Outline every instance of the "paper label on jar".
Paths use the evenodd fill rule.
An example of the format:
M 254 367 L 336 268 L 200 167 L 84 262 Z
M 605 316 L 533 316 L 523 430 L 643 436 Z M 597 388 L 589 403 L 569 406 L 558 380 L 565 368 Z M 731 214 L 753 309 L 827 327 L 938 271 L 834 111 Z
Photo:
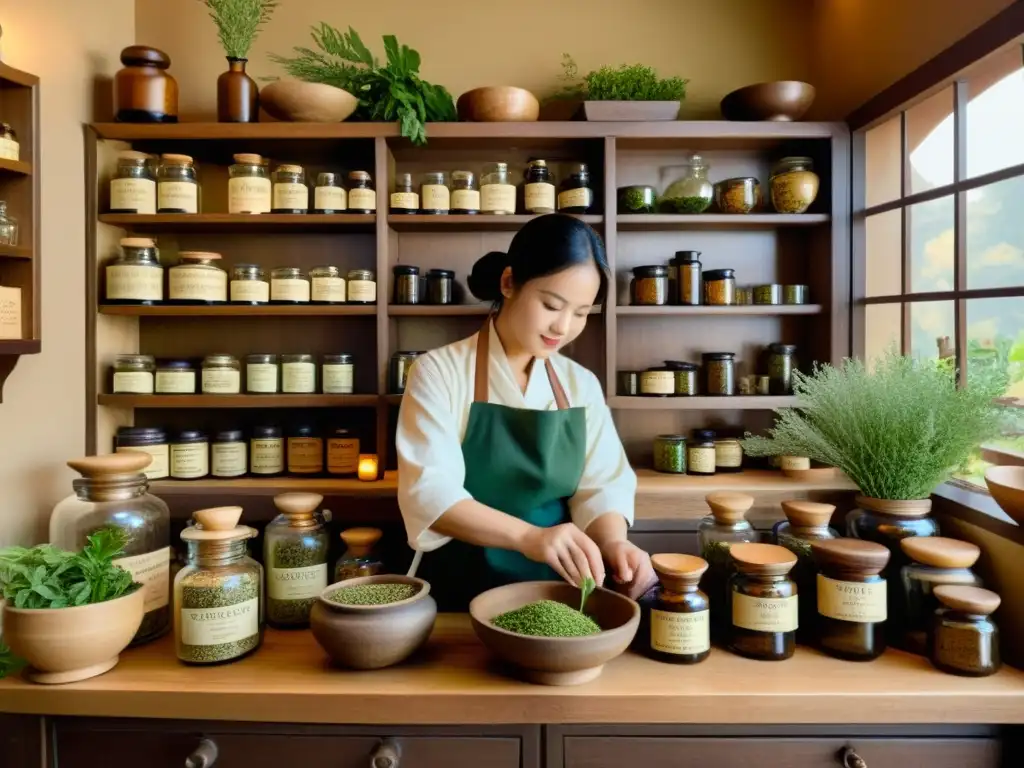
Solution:
M 780 468 L 784 470 L 806 470 L 810 469 L 810 459 L 806 457 L 788 456 L 780 456 Z
M 535 212 L 543 210 L 554 210 L 555 206 L 555 188 L 553 184 L 546 182 L 536 182 L 524 184 L 524 204 L 527 212 Z
M 727 440 L 727 441 L 715 441 L 715 462 L 717 467 L 734 468 L 742 465 L 742 449 L 738 441 Z
M 361 210 L 376 210 L 376 191 L 370 189 L 356 188 L 349 190 L 348 195 L 349 208 Z
M 313 277 L 311 280 L 311 297 L 312 301 L 316 301 L 338 303 L 342 303 L 346 301 L 345 279 L 338 277 Z
M 238 394 L 240 390 L 240 372 L 236 370 L 202 369 L 202 393 L 207 394 Z
M 169 270 L 168 285 L 169 300 L 190 300 L 222 302 L 227 301 L 227 273 L 219 268 L 215 269 L 188 267 L 174 267 Z
M 270 212 L 271 206 L 271 183 L 269 179 L 256 177 L 231 178 L 228 182 L 228 212 L 232 214 L 257 214 Z
M 675 393 L 675 374 L 671 371 L 644 371 L 640 373 L 639 391 L 643 394 L 660 394 L 671 395 Z
M 710 650 L 710 633 L 709 610 L 692 613 L 676 613 L 652 609 L 651 614 L 650 639 L 652 649 L 666 653 L 679 654 L 696 654 Z
M 290 472 L 308 473 L 321 471 L 323 467 L 323 444 L 320 438 L 288 438 L 288 467 Z
M 578 189 L 566 190 L 558 193 L 558 206 L 559 210 L 570 208 L 589 208 L 592 203 L 592 191 L 588 188 L 576 188 Z
M 303 279 L 293 278 L 285 278 L 281 279 L 272 279 L 271 284 L 271 300 L 276 301 L 287 301 L 308 302 L 310 299 L 310 286 L 309 281 Z
M 450 192 L 448 187 L 444 185 L 432 184 L 423 184 L 421 187 L 422 206 L 424 210 L 449 210 L 450 206 Z
M 130 178 L 112 180 L 110 184 L 110 208 L 115 211 L 126 212 L 133 212 L 137 214 L 156 214 L 156 182 L 150 179 Z
M 492 213 L 514 214 L 516 209 L 516 187 L 511 184 L 488 184 L 482 186 L 480 190 L 481 196 L 480 206 L 482 211 Z
M 333 474 L 355 474 L 358 467 L 358 459 L 360 448 L 360 442 L 358 438 L 329 438 L 327 448 L 327 457 L 328 471 Z
M 141 584 L 144 594 L 144 609 L 146 613 L 165 607 L 169 602 L 171 548 L 169 546 L 144 554 L 125 557 L 113 560 L 113 565 L 121 567 L 131 573 L 134 581 Z
M 304 211 L 308 210 L 308 189 L 304 184 L 279 182 L 273 185 L 273 209 L 284 209 L 289 210 L 296 209 Z
M 294 568 L 275 568 L 271 567 L 267 569 L 267 595 L 270 599 L 281 600 L 303 600 L 315 598 L 327 587 L 327 565 L 326 563 L 313 566 Z
M 0 158 L 15 161 L 20 159 L 20 143 L 8 137 L 0 138 Z
M 163 297 L 163 269 L 159 267 L 150 267 L 131 265 L 111 265 L 106 267 L 106 299 L 113 300 L 160 301 Z
M 160 445 L 123 447 L 117 447 L 115 452 L 119 453 L 129 451 L 139 451 L 149 454 L 152 458 L 151 464 L 142 471 L 148 479 L 153 480 L 167 478 L 169 474 L 169 447 L 165 444 Z
M 798 626 L 798 595 L 782 598 L 755 598 L 732 591 L 732 603 L 733 623 L 736 627 L 763 632 L 786 632 L 795 631 Z
M 451 208 L 459 210 L 465 210 L 476 211 L 480 210 L 481 198 L 479 190 L 467 190 L 462 189 L 452 191 L 451 196 Z
M 209 473 L 208 443 L 188 443 L 172 445 L 170 451 L 171 476 L 175 478 L 188 479 L 203 477 Z
M 265 303 L 270 301 L 270 284 L 262 280 L 234 280 L 230 282 L 230 300 L 234 302 L 258 302 Z
M 268 438 L 264 439 L 252 439 L 251 444 L 251 471 L 256 474 L 274 474 L 282 472 L 284 468 L 284 443 L 283 438 Z
M 198 213 L 198 184 L 189 182 L 160 181 L 157 186 L 157 204 L 158 210 L 168 210 L 193 214 Z
M 347 209 L 346 192 L 344 188 L 331 186 L 315 187 L 314 194 L 314 209 L 319 210 L 343 211 Z
M 278 366 L 273 363 L 248 363 L 246 367 L 247 393 L 276 393 L 278 389 Z
M 376 282 L 369 280 L 350 280 L 347 287 L 348 295 L 348 301 L 352 302 L 356 301 L 363 302 L 376 302 Z
M 235 443 L 215 443 L 211 445 L 211 474 L 220 477 L 233 477 L 245 474 L 247 467 L 246 446 L 244 442 Z
M 155 389 L 158 394 L 195 394 L 196 382 L 195 371 L 179 371 L 175 370 L 169 371 L 158 371 L 155 376 Z
M 131 372 L 115 372 L 113 375 L 113 393 L 153 394 L 154 388 L 154 378 L 153 373 L 142 371 L 135 371 Z
M 885 580 L 869 583 L 853 582 L 834 580 L 819 573 L 817 577 L 818 613 L 827 618 L 859 623 L 873 623 L 887 621 L 887 589 Z
M 322 387 L 325 394 L 351 394 L 353 390 L 354 364 L 325 364 L 322 368 Z
M 282 383 L 282 393 L 315 393 L 315 364 L 310 362 L 295 362 L 293 363 L 282 363 L 281 367 Z
M 419 194 L 414 192 L 397 192 L 390 195 L 390 206 L 392 209 L 405 210 L 419 210 Z
M 254 598 L 230 606 L 202 609 L 182 608 L 180 612 L 181 624 L 181 641 L 184 645 L 197 646 L 211 646 L 237 642 L 256 635 L 259 630 L 259 598 Z
M 687 462 L 688 468 L 695 472 L 708 473 L 714 473 L 716 466 L 716 452 L 714 448 L 706 447 L 694 447 L 688 448 L 687 454 Z

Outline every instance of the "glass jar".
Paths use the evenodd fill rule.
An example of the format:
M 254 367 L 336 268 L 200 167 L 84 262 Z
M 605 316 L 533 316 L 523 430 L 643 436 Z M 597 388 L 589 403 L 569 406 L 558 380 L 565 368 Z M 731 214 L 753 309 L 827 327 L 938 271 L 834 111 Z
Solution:
M 743 455 L 742 446 L 737 438 L 725 437 L 714 439 L 715 453 L 715 473 L 737 473 L 742 471 Z
M 424 174 L 420 189 L 421 205 L 421 213 L 434 215 L 441 214 L 448 214 L 451 207 L 451 194 L 448 186 L 447 173 L 435 171 Z
M 8 122 L 0 122 L 0 159 L 16 161 L 20 161 L 20 146 L 17 135 L 13 127 Z
M 0 199 L 0 245 L 17 246 L 18 242 L 18 224 L 16 218 L 7 213 L 7 202 Z
M 293 427 L 289 432 L 287 440 L 287 470 L 289 474 L 304 476 L 318 475 L 324 472 L 324 446 L 323 439 L 312 425 L 299 424 Z
M 277 355 L 264 353 L 253 353 L 246 356 L 246 394 L 275 394 L 280 392 L 280 374 Z
M 557 199 L 557 207 L 560 212 L 574 214 L 585 214 L 593 207 L 594 197 L 590 184 L 591 180 L 588 166 L 584 163 L 570 163 L 567 168 L 567 175 L 561 182 Z
M 156 364 L 155 379 L 155 393 L 160 394 L 196 394 L 196 370 L 194 364 L 188 360 L 163 360 Z
M 713 430 L 694 430 L 693 440 L 689 444 L 687 448 L 687 474 L 703 476 L 710 476 L 715 474 L 716 460 L 715 440 L 716 434 Z
M 266 565 L 267 591 L 266 613 L 268 623 L 275 628 L 302 628 L 309 625 L 311 609 L 328 584 L 328 568 L 327 564 L 329 541 L 325 518 L 316 510 L 324 498 L 318 493 L 294 492 L 280 494 L 274 497 L 274 504 L 281 512 L 266 526 L 264 540 L 264 561 Z
M 737 304 L 736 293 L 735 270 L 727 267 L 727 269 L 710 270 L 702 274 L 704 304 L 712 306 L 731 306 Z
M 221 258 L 220 253 L 183 251 L 179 255 L 179 264 L 168 269 L 168 295 L 170 301 L 181 304 L 206 305 L 228 302 L 228 285 L 227 272 L 215 265 Z
M 371 214 L 376 212 L 376 192 L 372 180 L 371 174 L 365 171 L 351 171 L 348 175 L 349 188 L 348 193 L 348 213 Z
M 777 212 L 786 214 L 793 213 L 800 214 L 805 212 L 815 200 L 819 189 L 819 178 L 813 169 L 813 163 L 810 157 L 784 157 L 775 164 L 770 174 L 770 194 L 773 207 Z
M 133 644 L 148 642 L 164 634 L 170 628 L 170 515 L 168 507 L 161 499 L 149 493 L 148 477 L 143 473 L 156 460 L 148 452 L 132 449 L 102 456 L 87 457 L 67 462 L 69 466 L 82 476 L 71 481 L 75 492 L 55 505 L 49 521 L 49 543 L 62 550 L 79 551 L 87 544 L 87 538 L 101 528 L 112 527 L 122 530 L 129 535 L 124 551 L 113 563 L 127 570 L 144 591 L 144 618 L 133 639 Z
M 446 269 L 430 269 L 426 276 L 427 303 L 431 305 L 451 305 L 454 300 L 454 283 L 455 271 Z
M 155 358 L 149 355 L 127 354 L 117 356 L 113 367 L 112 384 L 112 394 L 154 394 L 154 384 Z
M 686 455 L 686 438 L 682 435 L 660 435 L 654 438 L 653 459 L 653 468 L 657 472 L 676 474 L 686 474 L 687 470 Z
M 298 165 L 286 164 L 279 165 L 271 175 L 273 183 L 272 200 L 272 212 L 278 214 L 308 214 L 309 204 L 308 186 L 306 186 L 304 169 Z
M 736 388 L 735 379 L 735 353 L 727 352 L 710 352 L 702 354 L 702 363 L 704 374 L 704 394 L 712 396 L 730 396 L 735 395 Z
M 890 558 L 889 549 L 872 542 L 839 538 L 812 542 L 813 557 L 818 569 L 814 603 L 817 615 L 815 624 L 818 646 L 828 655 L 851 661 L 870 661 L 880 656 L 886 647 L 885 626 L 887 615 L 887 590 L 885 580 L 878 575 Z M 798 586 L 801 603 L 810 602 L 811 596 Z
M 383 564 L 372 550 L 382 536 L 382 531 L 376 528 L 360 527 L 345 530 L 341 532 L 340 537 L 346 548 L 343 554 L 336 563 L 333 580 L 337 582 L 360 577 L 377 575 L 383 572 Z
M 245 475 L 248 469 L 247 446 L 242 429 L 229 429 L 214 433 L 210 448 L 210 473 L 212 477 L 225 479 L 241 477 Z
M 480 195 L 475 176 L 471 171 L 457 170 L 452 173 L 451 180 L 451 213 L 461 215 L 473 215 L 479 213 L 481 204 Z
M 254 528 L 237 524 L 242 512 L 241 506 L 195 511 L 196 524 L 185 527 L 180 536 L 187 546 L 187 562 L 174 579 L 174 617 L 177 659 L 189 664 L 215 664 L 238 660 L 256 650 L 262 642 L 263 624 L 263 567 L 247 555 L 247 541 L 258 534 Z
M 709 595 L 712 608 L 712 626 L 715 636 L 724 640 L 730 626 L 731 595 L 729 580 L 735 570 L 728 550 L 733 544 L 758 541 L 758 535 L 746 518 L 746 514 L 753 505 L 754 498 L 745 494 L 729 492 L 714 492 L 706 495 L 705 500 L 712 513 L 703 518 L 698 525 L 698 538 L 701 556 L 709 565 L 708 571 L 702 580 L 705 592 Z
M 707 595 L 699 589 L 699 583 L 709 564 L 699 557 L 683 554 L 655 554 L 650 559 L 661 584 L 655 591 L 655 601 L 650 610 L 650 631 L 648 655 L 658 661 L 679 664 L 694 664 L 704 660 L 710 655 L 710 604 Z
M 390 394 L 402 394 L 404 393 L 410 369 L 418 357 L 422 353 L 418 351 L 398 351 L 391 356 L 389 364 L 389 374 L 388 379 Z
M 697 382 L 699 366 L 692 363 L 681 361 L 665 361 L 666 366 L 670 367 L 673 371 L 675 388 L 673 393 L 678 396 L 694 396 L 698 394 L 698 382 Z
M 998 671 L 1001 665 L 998 628 L 990 616 L 1000 606 L 1001 598 L 995 593 L 978 587 L 943 585 L 935 588 L 935 595 L 944 607 L 935 614 L 929 645 L 929 658 L 935 667 L 950 674 L 973 677 L 988 676 Z
M 782 305 L 782 284 L 765 284 L 754 286 L 751 294 L 752 304 L 759 305 Z
M 770 394 L 770 377 L 767 375 L 759 375 L 755 377 L 756 384 L 755 391 L 757 395 L 765 396 Z M 800 469 L 800 467 L 790 467 L 793 469 Z
M 355 269 L 349 271 L 347 275 L 347 303 L 352 304 L 359 304 L 366 305 L 375 304 L 377 300 L 377 289 L 374 271 L 364 269 Z
M 715 190 L 708 178 L 708 166 L 700 155 L 695 154 L 686 166 L 682 176 L 667 187 L 661 199 L 661 208 L 668 213 L 693 214 L 703 213 L 711 204 Z
M 236 264 L 232 270 L 229 290 L 231 303 L 255 305 L 270 303 L 270 284 L 266 279 L 266 273 L 259 265 L 251 264 Z
M 769 379 L 769 395 L 791 395 L 793 391 L 793 372 L 797 367 L 797 362 L 795 358 L 797 347 L 793 345 L 778 343 L 773 343 L 768 346 L 767 364 Z
M 196 169 L 192 157 L 176 154 L 163 154 L 157 170 L 157 214 L 197 214 L 199 210 L 199 186 Z
M 798 305 L 807 304 L 809 291 L 808 286 L 797 284 L 788 284 L 783 286 L 783 303 L 789 305 Z
M 555 213 L 556 199 L 554 179 L 545 160 L 535 159 L 529 161 L 524 172 L 524 178 L 523 195 L 525 212 L 531 214 Z
M 321 371 L 321 383 L 323 394 L 352 394 L 354 390 L 354 360 L 351 354 L 342 353 L 338 354 L 324 354 Z
M 812 553 L 812 544 L 817 541 L 826 541 L 840 537 L 838 532 L 828 525 L 835 511 L 835 505 L 799 500 L 789 500 L 781 503 L 786 519 L 775 524 L 772 530 L 772 537 L 775 543 L 791 551 L 798 559 L 789 576 L 796 582 L 801 597 L 799 615 L 800 621 L 797 637 L 800 642 L 810 642 L 815 636 L 815 628 L 817 624 L 817 566 Z
M 701 304 L 702 298 L 702 265 L 699 259 L 701 251 L 677 251 L 670 263 L 670 268 L 675 274 L 675 285 L 676 289 L 673 296 L 674 303 L 686 306 L 696 306 Z
M 322 172 L 317 175 L 314 191 L 314 197 L 313 212 L 319 214 L 333 214 L 342 213 L 347 210 L 347 193 L 338 175 L 332 172 Z
M 633 268 L 632 292 L 632 304 L 640 306 L 659 306 L 668 304 L 669 298 L 669 288 L 668 267 L 659 265 L 653 265 Z
M 394 190 L 390 196 L 390 213 L 395 214 L 419 214 L 420 197 L 413 184 L 412 173 L 398 173 L 396 177 Z
M 316 383 L 316 365 L 314 356 L 310 354 L 282 354 L 280 358 L 281 362 L 281 392 L 287 394 L 314 394 L 317 390 Z
M 261 477 L 269 477 L 281 475 L 284 471 L 285 465 L 285 445 L 282 430 L 276 426 L 258 426 L 252 429 L 250 440 L 250 474 Z
M 420 268 L 410 265 L 396 265 L 393 269 L 393 304 L 400 305 L 414 305 L 420 303 Z
M 339 268 L 332 265 L 323 265 L 312 268 L 309 273 L 311 288 L 311 301 L 316 304 L 344 304 L 346 300 L 346 285 Z
M 652 213 L 656 212 L 657 193 L 654 187 L 647 185 L 631 185 L 624 187 L 618 187 L 617 192 L 617 213 L 622 214 L 639 214 Z
M 228 195 L 228 214 L 253 214 L 270 213 L 272 206 L 272 192 L 271 183 L 265 161 L 259 154 L 241 153 L 233 155 L 234 164 L 229 166 Z
M 512 182 L 507 163 L 499 162 L 486 165 L 481 178 L 481 201 L 480 206 L 482 214 L 497 215 L 514 215 L 516 211 L 516 188 Z
M 732 214 L 747 214 L 759 209 L 761 202 L 761 193 L 759 181 L 753 177 L 738 177 L 724 180 L 719 182 L 714 185 L 715 198 L 718 209 L 721 213 Z
M 350 429 L 342 427 L 336 427 L 328 435 L 326 448 L 327 458 L 327 473 L 332 476 L 339 477 L 351 477 L 357 474 L 360 449 L 360 440 Z
M 271 270 L 270 297 L 271 303 L 282 304 L 297 304 L 308 303 L 311 298 L 311 288 L 308 276 L 299 267 L 281 267 Z
M 150 156 L 142 152 L 129 150 L 119 152 L 117 156 L 117 169 L 110 183 L 110 213 L 119 214 L 155 214 L 157 199 L 155 175 L 150 164 Z M 0 139 L 0 156 L 2 156 L 3 139 Z
M 114 444 L 116 454 L 128 451 L 139 451 L 149 454 L 152 462 L 142 470 L 148 480 L 157 480 L 169 477 L 169 443 L 165 432 L 162 428 L 148 427 L 119 427 L 115 435 Z
M 170 441 L 170 478 L 177 480 L 191 480 L 206 477 L 209 473 L 209 445 L 207 435 L 201 431 L 192 429 L 185 429 L 179 431 Z
M 639 378 L 639 394 L 643 396 L 671 396 L 675 394 L 675 372 L 669 365 L 658 367 L 653 367 L 641 372 Z
M 798 622 L 798 601 L 797 586 L 787 575 L 797 558 L 786 549 L 773 544 L 751 543 L 739 543 L 731 546 L 729 552 L 736 570 L 730 579 L 731 605 L 731 627 L 728 646 L 733 652 L 746 657 L 761 660 L 784 660 L 790 658 L 795 651 Z
M 224 395 L 239 394 L 241 390 L 240 364 L 237 358 L 228 354 L 211 354 L 202 359 L 201 390 L 203 394 L 211 394 Z
M 619 371 L 617 377 L 618 381 L 617 392 L 619 396 L 638 396 L 640 393 L 639 384 L 641 373 L 640 371 Z
M 941 607 L 934 593 L 936 587 L 942 585 L 954 585 L 982 587 L 982 580 L 971 569 L 980 557 L 980 548 L 971 543 L 937 536 L 907 538 L 900 541 L 902 552 L 913 561 L 901 569 L 900 578 L 906 610 L 903 637 L 890 636 L 890 642 L 908 651 L 923 655 L 927 653 L 927 631 L 936 611 Z
M 159 262 L 154 240 L 147 238 L 123 238 L 119 241 L 121 253 L 105 269 L 105 302 L 113 304 L 150 305 L 162 301 L 164 296 L 164 271 Z M 2 221 L 4 204 L 0 201 L 0 243 L 2 243 Z

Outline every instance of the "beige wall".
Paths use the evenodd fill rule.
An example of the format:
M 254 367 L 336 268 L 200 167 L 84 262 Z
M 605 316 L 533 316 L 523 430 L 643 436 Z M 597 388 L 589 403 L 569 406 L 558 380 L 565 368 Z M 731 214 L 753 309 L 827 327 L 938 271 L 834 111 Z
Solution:
M 95 77 L 112 75 L 119 66 L 118 52 L 134 38 L 134 8 L 132 0 L 35 0 L 31 2 L 4 2 L 0 8 L 0 23 L 3 27 L 3 62 L 41 77 L 42 293 L 42 354 L 23 357 L 6 383 L 0 408 L 0 486 L 3 506 L 0 527 L 0 546 L 43 540 L 51 506 L 71 491 L 72 472 L 63 463 L 84 450 L 85 403 L 84 386 L 85 227 L 83 123 L 91 121 Z

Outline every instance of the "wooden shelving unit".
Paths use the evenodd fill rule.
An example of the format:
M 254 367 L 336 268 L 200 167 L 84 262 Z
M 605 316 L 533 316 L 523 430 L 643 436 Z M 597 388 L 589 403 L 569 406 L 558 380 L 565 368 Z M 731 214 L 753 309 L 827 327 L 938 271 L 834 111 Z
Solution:
M 822 313 L 823 307 L 817 304 L 807 304 L 803 305 L 759 305 L 713 306 L 704 305 L 694 306 L 620 306 L 615 310 L 619 317 L 670 317 L 693 316 L 726 317 L 773 316 L 814 315 Z
M 146 409 L 171 409 L 274 408 L 332 408 L 377 407 L 379 395 L 274 394 L 270 395 L 247 394 L 243 395 L 158 395 L 102 394 L 98 398 L 99 405 L 123 408 Z
M 205 306 L 183 305 L 100 305 L 99 312 L 105 315 L 127 317 L 332 317 L 376 316 L 376 308 L 372 305 L 241 305 L 226 304 Z
M 662 398 L 656 397 L 613 396 L 608 399 L 609 405 L 612 409 L 623 410 L 657 411 L 679 411 L 742 410 L 771 410 L 776 408 L 791 407 L 796 404 L 796 398 L 787 396 L 772 396 L 743 396 L 721 397 L 708 396 L 666 397 Z
M 828 214 L 761 214 L 755 213 L 743 215 L 710 213 L 696 215 L 674 214 L 621 214 L 616 216 L 616 227 L 623 231 L 654 231 L 679 229 L 684 230 L 698 228 L 750 229 L 785 227 L 806 227 L 826 224 L 831 220 Z
M 531 215 L 429 215 L 403 214 L 388 216 L 388 224 L 391 229 L 398 232 L 515 232 L 525 223 L 535 217 Z M 596 215 L 580 215 L 575 217 L 595 227 L 601 227 L 604 223 L 604 217 Z
M 358 231 L 367 232 L 374 231 L 376 217 L 369 215 L 343 214 L 262 214 L 258 215 L 203 213 L 198 215 L 180 214 L 104 214 L 99 216 L 99 222 L 139 232 L 190 233 L 221 234 L 226 233 L 269 233 Z
M 25 176 L 32 176 L 32 167 L 31 163 L 23 161 L 16 161 L 3 158 L 0 158 L 0 174 L 7 174 Z

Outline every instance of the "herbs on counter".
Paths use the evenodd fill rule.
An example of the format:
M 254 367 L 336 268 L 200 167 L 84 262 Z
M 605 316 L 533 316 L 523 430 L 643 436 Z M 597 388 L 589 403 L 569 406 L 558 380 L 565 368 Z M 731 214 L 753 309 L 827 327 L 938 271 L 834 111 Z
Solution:
M 580 99 L 590 101 L 681 101 L 685 99 L 688 80 L 677 77 L 660 78 L 653 68 L 641 64 L 623 65 L 616 68 L 604 66 L 581 77 L 576 63 L 571 55 L 564 53 L 562 59 L 563 74 L 560 78 L 568 84 L 555 95 L 555 99 Z
M 253 43 L 261 27 L 268 22 L 278 4 L 277 0 L 201 0 L 208 10 L 210 16 L 217 28 L 219 40 L 227 58 L 246 59 Z
M 577 637 L 591 635 L 601 632 L 601 628 L 593 619 L 569 606 L 553 600 L 540 600 L 502 614 L 492 619 L 492 624 L 502 629 L 518 634 L 539 637 Z

